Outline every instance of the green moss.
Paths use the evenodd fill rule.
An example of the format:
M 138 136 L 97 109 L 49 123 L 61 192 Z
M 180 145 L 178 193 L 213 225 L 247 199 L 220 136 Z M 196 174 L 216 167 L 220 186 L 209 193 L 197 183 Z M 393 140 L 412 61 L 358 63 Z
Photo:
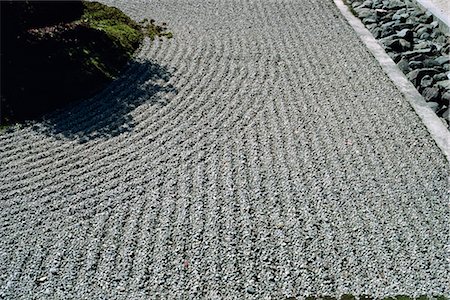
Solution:
M 144 35 L 140 25 L 127 16 L 121 11 L 115 7 L 111 7 L 95 2 L 83 2 L 85 9 L 81 19 L 82 22 L 86 23 L 90 27 L 105 32 L 108 36 L 111 39 L 125 51 L 130 58 L 142 40 Z

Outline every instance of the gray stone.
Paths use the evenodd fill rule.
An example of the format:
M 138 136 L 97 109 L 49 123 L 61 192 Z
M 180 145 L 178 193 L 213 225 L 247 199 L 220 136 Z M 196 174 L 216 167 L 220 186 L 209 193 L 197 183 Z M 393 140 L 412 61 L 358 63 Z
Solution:
M 444 80 L 442 81 L 438 81 L 436 84 L 439 88 L 447 90 L 450 90 L 450 80 Z
M 450 57 L 446 55 L 445 56 L 441 56 L 437 58 L 434 60 L 438 65 L 442 65 L 446 64 L 450 62 Z
M 442 113 L 442 116 L 445 120 L 449 121 L 450 119 L 450 109 L 448 108 Z
M 381 37 L 383 38 L 391 36 L 396 33 L 395 32 L 391 27 L 382 27 Z
M 441 44 L 445 44 L 447 42 L 448 38 L 446 36 L 442 35 L 441 35 L 437 37 L 433 40 L 437 43 Z
M 439 25 L 438 21 L 434 21 L 430 23 L 430 26 L 432 26 L 432 28 L 437 28 Z
M 440 105 L 436 102 L 430 102 L 426 103 L 427 108 L 428 107 L 436 113 L 439 109 Z
M 414 48 L 415 50 L 424 49 L 430 46 L 430 43 L 428 42 L 419 42 L 421 43 L 414 44 Z
M 365 18 L 369 17 L 373 17 L 375 16 L 375 12 L 371 9 L 367 8 L 358 8 L 354 10 L 356 11 L 358 17 L 362 19 Z
M 369 17 L 365 18 L 361 21 L 365 24 L 370 24 L 375 23 L 377 22 L 376 17 Z
M 439 74 L 435 74 L 433 77 L 433 78 L 435 82 L 440 81 L 442 81 L 448 79 L 446 74 L 444 73 L 437 73 Z
M 410 61 L 409 64 L 408 64 L 411 69 L 416 69 L 423 68 L 424 65 L 423 62 L 419 61 Z
M 372 35 L 377 39 L 380 38 L 382 30 L 381 28 L 377 27 L 375 27 L 375 28 L 371 30 Z
M 403 58 L 397 63 L 397 65 L 402 72 L 406 74 L 407 73 L 411 71 L 411 69 L 409 65 L 408 60 L 407 60 Z
M 416 31 L 418 36 L 420 37 L 423 33 L 428 33 L 432 30 L 427 26 L 422 26 L 424 27 L 421 27 Z
M 395 39 L 386 43 L 386 46 L 397 52 L 403 52 L 407 51 L 411 49 L 411 43 L 404 39 L 400 38 L 399 39 Z
M 415 60 L 421 60 L 425 59 L 425 56 L 423 55 L 427 55 L 431 54 L 432 50 L 431 48 L 425 48 L 427 49 L 422 49 L 407 51 L 402 53 L 402 57 L 409 59 L 414 57 Z
M 398 32 L 397 31 L 397 36 L 406 40 L 410 42 L 412 42 L 414 37 L 414 32 L 409 29 L 404 29 Z
M 429 76 L 435 75 L 438 71 L 434 69 L 430 68 L 420 68 L 422 69 L 417 69 L 412 71 L 407 74 L 407 78 L 417 87 L 419 84 L 421 79 L 426 75 L 431 75 Z
M 439 64 L 433 59 L 428 58 L 423 61 L 424 67 L 428 68 L 439 67 Z
M 388 10 L 382 9 L 375 9 L 375 13 L 377 17 L 382 17 L 386 16 L 389 12 Z
M 409 18 L 409 14 L 407 13 L 403 13 L 401 14 L 394 14 L 394 17 L 393 15 L 392 20 L 398 20 L 402 22 L 404 22 Z
M 433 79 L 430 75 L 426 75 L 421 79 L 420 84 L 421 86 L 425 88 L 426 87 L 431 87 L 433 83 Z
M 406 7 L 406 5 L 403 1 L 397 0 L 392 0 L 388 1 L 387 5 L 386 5 L 388 9 L 398 9 Z
M 433 15 L 428 11 L 426 12 L 425 13 L 425 14 L 420 17 L 419 16 L 418 22 L 428 24 L 432 22 L 433 22 Z
M 435 101 L 439 99 L 440 93 L 439 88 L 435 87 L 428 87 L 424 89 L 423 88 L 422 95 L 427 102 L 431 101 Z
M 422 34 L 418 37 L 422 40 L 427 40 L 431 38 L 430 34 L 426 32 Z
M 447 92 L 443 93 L 441 98 L 443 102 L 447 104 L 447 106 L 450 102 L 450 91 L 445 91 Z
M 247 293 L 251 294 L 255 294 L 256 292 L 255 288 L 251 286 L 249 286 L 249 288 L 248 286 L 246 290 L 247 292 Z

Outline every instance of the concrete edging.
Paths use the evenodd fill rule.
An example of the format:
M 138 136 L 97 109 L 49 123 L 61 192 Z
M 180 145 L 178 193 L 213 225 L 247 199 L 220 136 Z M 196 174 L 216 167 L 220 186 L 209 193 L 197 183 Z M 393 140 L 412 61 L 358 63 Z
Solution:
M 433 16 L 434 20 L 438 21 L 439 23 L 439 29 L 444 33 L 447 35 L 450 35 L 450 14 L 446 14 L 445 10 L 446 10 L 450 11 L 450 2 L 448 2 L 448 8 L 441 8 L 432 1 L 428 0 L 413 0 L 417 5 L 419 7 L 424 11 L 429 11 Z
M 353 15 L 347 5 L 341 0 L 333 0 L 341 13 L 352 27 L 369 50 L 380 64 L 383 70 L 397 87 L 402 92 L 424 124 L 435 141 L 437 145 L 442 151 L 450 164 L 450 132 L 436 114 L 428 107 L 426 102 L 420 93 L 416 89 L 394 62 L 387 54 L 383 48 L 376 40 L 370 32 L 357 17 Z

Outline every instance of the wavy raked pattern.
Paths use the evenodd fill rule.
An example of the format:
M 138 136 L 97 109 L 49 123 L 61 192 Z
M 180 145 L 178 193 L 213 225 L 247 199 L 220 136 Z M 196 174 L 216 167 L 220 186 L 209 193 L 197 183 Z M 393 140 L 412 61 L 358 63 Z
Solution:
M 118 7 L 136 19 L 151 18 L 168 22 L 176 38 L 166 41 L 147 41 L 126 73 L 97 96 L 47 116 L 45 120 L 0 134 L 0 298 L 16 299 L 283 299 L 290 296 L 356 294 L 379 296 L 398 294 L 449 294 L 448 241 L 449 187 L 447 162 L 416 115 L 329 0 L 234 0 L 212 1 L 182 0 L 156 0 L 152 1 L 103 1 Z

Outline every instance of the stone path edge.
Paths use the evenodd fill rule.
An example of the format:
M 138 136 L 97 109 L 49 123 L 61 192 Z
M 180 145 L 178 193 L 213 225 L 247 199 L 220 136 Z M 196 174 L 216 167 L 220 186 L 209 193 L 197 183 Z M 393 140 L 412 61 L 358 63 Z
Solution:
M 353 29 L 375 58 L 380 64 L 383 70 L 409 102 L 426 127 L 439 148 L 441 149 L 447 160 L 450 164 L 450 132 L 435 113 L 428 107 L 425 100 L 394 62 L 376 40 L 370 32 L 357 17 L 353 15 L 343 0 L 333 0 L 335 4 Z

